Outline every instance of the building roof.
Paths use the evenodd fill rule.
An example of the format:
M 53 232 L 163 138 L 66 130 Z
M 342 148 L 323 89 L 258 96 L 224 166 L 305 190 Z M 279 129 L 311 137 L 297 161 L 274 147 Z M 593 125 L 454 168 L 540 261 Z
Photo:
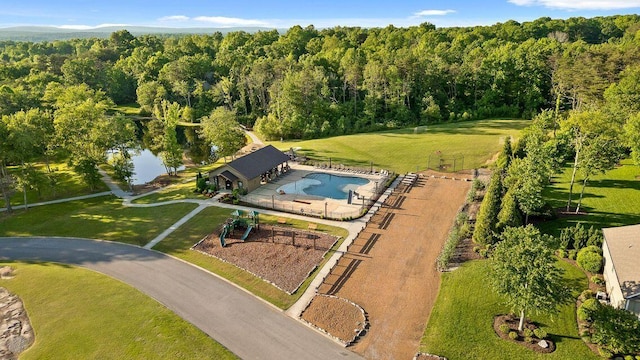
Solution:
M 226 170 L 219 174 L 222 176 L 227 179 L 227 180 L 232 181 L 238 180 L 238 177 L 234 175 L 234 174 L 227 170 Z
M 610 260 L 614 267 L 623 296 L 626 299 L 634 297 L 640 293 L 640 224 L 634 225 L 603 229 L 606 245 L 608 248 L 611 258 Z
M 247 179 L 253 179 L 285 162 L 291 159 L 285 154 L 271 145 L 269 145 L 230 162 L 227 165 L 236 171 Z

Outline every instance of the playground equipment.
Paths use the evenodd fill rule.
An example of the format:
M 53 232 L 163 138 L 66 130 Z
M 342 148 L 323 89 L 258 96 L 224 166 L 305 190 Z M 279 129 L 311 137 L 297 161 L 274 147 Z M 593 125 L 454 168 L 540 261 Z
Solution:
M 259 213 L 255 211 L 251 211 L 246 213 L 241 210 L 236 210 L 231 213 L 232 218 L 228 219 L 224 224 L 220 236 L 220 242 L 222 247 L 226 247 L 226 237 L 233 233 L 236 228 L 247 228 L 240 239 L 242 241 L 246 241 L 251 231 L 255 228 L 259 229 Z

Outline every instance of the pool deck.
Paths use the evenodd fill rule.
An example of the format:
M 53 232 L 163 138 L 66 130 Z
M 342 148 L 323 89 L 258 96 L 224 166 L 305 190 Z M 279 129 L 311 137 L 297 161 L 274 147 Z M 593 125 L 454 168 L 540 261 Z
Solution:
M 317 216 L 327 216 L 333 218 L 357 217 L 362 207 L 362 200 L 354 199 L 352 204 L 348 204 L 346 199 L 342 200 L 302 194 L 280 194 L 276 191 L 280 186 L 300 180 L 310 173 L 325 173 L 340 176 L 353 176 L 368 179 L 370 182 L 357 188 L 357 192 L 368 200 L 374 195 L 376 186 L 380 186 L 384 182 L 385 176 L 378 174 L 366 174 L 330 169 L 322 169 L 304 165 L 293 164 L 289 172 L 251 192 L 243 200 L 264 207 L 274 208 L 297 213 L 310 214 Z

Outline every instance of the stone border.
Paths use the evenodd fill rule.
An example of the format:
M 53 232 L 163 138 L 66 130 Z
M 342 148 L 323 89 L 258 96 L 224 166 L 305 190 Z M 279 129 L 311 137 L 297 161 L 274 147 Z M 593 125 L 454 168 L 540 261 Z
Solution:
M 214 258 L 223 262 L 234 266 L 260 279 L 265 282 L 270 284 L 289 295 L 295 294 L 309 277 L 312 273 L 318 269 L 318 263 L 313 267 L 296 287 L 292 292 L 290 292 L 282 288 L 273 282 L 251 271 L 239 266 L 234 263 L 218 257 L 212 254 L 196 249 L 196 247 L 202 243 L 206 239 L 208 235 L 200 240 L 190 248 L 190 249 L 198 252 L 207 256 Z M 321 263 L 327 255 L 335 245 L 339 241 L 341 237 L 339 236 L 332 236 L 336 239 L 331 245 L 328 250 L 323 253 Z M 315 233 L 308 231 L 304 233 Z
M 437 360 L 449 360 L 445 357 L 443 357 L 438 355 L 426 353 L 420 353 L 422 352 L 418 353 L 413 357 L 413 360 L 419 360 L 424 357 L 428 358 L 426 359 Z
M 364 320 L 364 324 L 361 329 L 357 332 L 351 340 L 345 341 L 333 335 L 326 330 L 315 325 L 303 319 L 302 315 L 310 305 L 311 301 L 307 306 L 299 318 L 299 320 L 308 325 L 320 331 L 341 344 L 345 347 L 347 347 L 355 343 L 361 336 L 364 333 L 369 329 L 370 325 L 367 313 L 365 311 L 361 306 L 345 298 L 341 298 L 334 295 L 320 294 L 316 294 L 316 296 L 321 296 L 335 299 L 347 302 L 359 310 L 363 316 Z

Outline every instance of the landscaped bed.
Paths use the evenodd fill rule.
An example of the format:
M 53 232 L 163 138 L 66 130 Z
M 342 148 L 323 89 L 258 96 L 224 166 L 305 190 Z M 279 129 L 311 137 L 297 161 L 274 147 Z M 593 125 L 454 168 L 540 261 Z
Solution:
M 243 235 L 244 231 L 237 229 L 226 238 L 226 247 L 222 247 L 219 238 L 219 231 L 210 234 L 194 247 L 195 249 L 237 266 L 273 284 L 277 287 L 290 294 L 294 293 L 303 282 L 322 260 L 327 251 L 335 244 L 338 237 L 319 232 L 314 232 L 282 227 L 261 224 L 259 229 L 253 229 L 245 242 L 238 239 Z
M 355 340 L 358 335 L 367 327 L 367 320 L 362 308 L 345 299 L 339 298 L 334 296 L 320 295 L 316 295 L 302 315 L 303 320 L 310 323 L 340 340 L 343 344 L 348 345 Z

